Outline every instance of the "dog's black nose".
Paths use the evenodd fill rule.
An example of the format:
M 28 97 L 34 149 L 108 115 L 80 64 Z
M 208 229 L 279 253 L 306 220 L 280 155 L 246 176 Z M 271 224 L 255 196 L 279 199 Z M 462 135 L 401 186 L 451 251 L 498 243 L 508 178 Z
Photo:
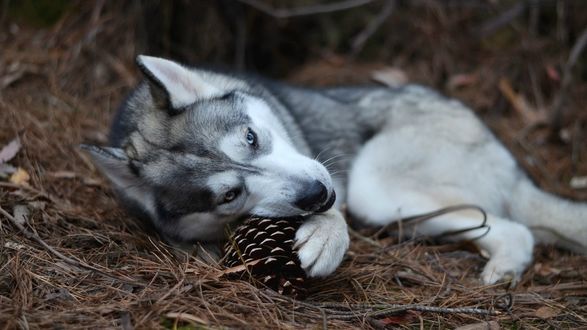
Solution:
M 294 204 L 301 209 L 307 211 L 314 211 L 318 209 L 326 202 L 328 197 L 328 193 L 327 189 L 324 184 L 316 180 L 306 186 L 305 190 Z

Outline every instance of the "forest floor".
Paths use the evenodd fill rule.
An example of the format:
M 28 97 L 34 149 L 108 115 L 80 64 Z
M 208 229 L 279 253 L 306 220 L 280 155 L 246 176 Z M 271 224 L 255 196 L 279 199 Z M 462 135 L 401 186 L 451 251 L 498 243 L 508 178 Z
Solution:
M 242 281 L 224 279 L 222 266 L 203 263 L 192 257 L 182 258 L 169 247 L 145 233 L 118 206 L 108 184 L 77 145 L 83 143 L 107 144 L 108 125 L 119 103 L 140 77 L 133 63 L 137 48 L 130 24 L 120 13 L 83 6 L 76 15 L 67 15 L 49 27 L 37 28 L 5 21 L 0 32 L 0 145 L 16 155 L 0 165 L 0 266 L 0 328 L 168 328 L 284 328 L 451 328 L 474 324 L 469 329 L 499 328 L 538 329 L 587 328 L 587 257 L 546 246 L 537 246 L 532 264 L 514 289 L 504 284 L 485 286 L 478 279 L 486 260 L 466 245 L 444 245 L 418 241 L 399 242 L 393 237 L 378 237 L 367 231 L 352 231 L 351 247 L 341 267 L 330 277 L 311 281 L 309 297 L 302 303 Z M 587 201 L 587 98 L 587 81 L 577 78 L 566 93 L 565 120 L 553 139 L 547 120 L 549 106 L 559 94 L 563 72 L 557 61 L 568 49 L 540 57 L 528 56 L 528 48 L 501 49 L 498 56 L 485 56 L 466 72 L 458 65 L 440 75 L 435 70 L 441 61 L 451 61 L 450 55 L 440 53 L 432 59 L 410 60 L 410 54 L 397 54 L 394 61 L 378 59 L 359 61 L 325 52 L 291 71 L 284 79 L 308 85 L 352 84 L 370 82 L 375 72 L 389 79 L 427 84 L 462 100 L 476 110 L 542 188 L 575 200 Z M 541 51 L 541 39 L 527 47 Z M 451 308 L 481 309 L 487 312 L 458 311 Z M 420 306 L 439 307 L 433 312 Z M 20 142 L 9 145 L 17 136 Z

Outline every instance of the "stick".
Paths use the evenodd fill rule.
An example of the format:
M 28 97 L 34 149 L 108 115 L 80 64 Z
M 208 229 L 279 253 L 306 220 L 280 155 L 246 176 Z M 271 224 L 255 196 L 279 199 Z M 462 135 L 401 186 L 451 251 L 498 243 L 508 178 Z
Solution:
M 337 2 L 336 3 L 312 5 L 301 7 L 287 9 L 281 8 L 275 8 L 258 0 L 237 0 L 243 3 L 255 8 L 260 11 L 276 18 L 286 18 L 299 16 L 303 16 L 340 11 L 364 5 L 374 1 L 375 0 L 349 0 Z
M 492 34 L 499 29 L 504 26 L 508 24 L 519 16 L 524 13 L 528 5 L 526 1 L 520 1 L 496 17 L 485 23 L 479 28 L 478 35 L 482 38 Z
M 360 32 L 353 40 L 351 45 L 352 49 L 351 55 L 354 56 L 358 54 L 363 48 L 366 42 L 380 27 L 390 15 L 391 15 L 396 4 L 396 0 L 387 0 L 383 8 L 377 17 L 370 21 L 363 31 Z
M 329 318 L 334 319 L 348 319 L 358 317 L 376 317 L 408 311 L 415 311 L 431 313 L 435 313 L 452 314 L 456 313 L 463 314 L 486 315 L 493 316 L 501 315 L 500 311 L 475 308 L 452 308 L 429 306 L 414 304 L 408 304 L 404 305 L 400 304 L 376 304 L 372 305 L 366 304 L 351 304 L 347 305 L 334 303 L 321 303 L 316 305 L 318 307 L 325 308 L 328 312 L 328 309 L 339 309 L 341 308 L 348 309 L 348 314 L 341 314 L 336 312 L 329 315 Z
M 554 131 L 558 131 L 562 124 L 562 116 L 565 102 L 567 98 L 568 90 L 570 88 L 572 81 L 572 70 L 584 49 L 587 44 L 587 26 L 582 32 L 571 50 L 569 57 L 563 69 L 563 76 L 560 90 L 553 103 L 551 119 L 551 124 Z

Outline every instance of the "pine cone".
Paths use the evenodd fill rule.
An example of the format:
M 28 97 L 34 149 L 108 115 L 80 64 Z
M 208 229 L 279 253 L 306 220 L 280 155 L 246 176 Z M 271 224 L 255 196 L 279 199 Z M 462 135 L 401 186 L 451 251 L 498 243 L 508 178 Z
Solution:
M 252 216 L 237 228 L 225 246 L 225 252 L 224 265 L 229 268 L 226 273 L 230 278 L 253 279 L 255 283 L 263 285 L 283 294 L 298 299 L 303 299 L 306 293 L 305 283 L 306 275 L 300 264 L 297 252 L 292 248 L 295 241 L 295 234 L 302 222 L 302 217 L 298 217 L 275 219 Z

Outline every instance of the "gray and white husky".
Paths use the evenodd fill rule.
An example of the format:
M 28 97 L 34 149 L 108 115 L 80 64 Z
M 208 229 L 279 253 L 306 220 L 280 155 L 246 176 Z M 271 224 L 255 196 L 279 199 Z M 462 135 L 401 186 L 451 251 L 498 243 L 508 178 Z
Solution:
M 170 60 L 140 55 L 136 61 L 146 77 L 121 107 L 113 123 L 110 147 L 85 146 L 99 168 L 110 180 L 125 206 L 134 213 L 149 220 L 163 237 L 173 243 L 214 242 L 223 238 L 225 225 L 247 214 L 277 217 L 309 215 L 295 235 L 302 266 L 310 276 L 324 276 L 334 272 L 350 245 L 346 222 L 339 209 L 345 203 L 352 217 L 363 224 L 381 226 L 457 204 L 475 204 L 486 210 L 489 229 L 462 230 L 479 226 L 481 221 L 478 212 L 463 210 L 443 215 L 417 224 L 411 234 L 434 236 L 449 232 L 461 232 L 450 237 L 455 240 L 474 239 L 474 243 L 490 257 L 481 275 L 482 282 L 489 284 L 502 280 L 516 281 L 531 261 L 535 241 L 554 243 L 581 252 L 587 252 L 587 205 L 564 200 L 537 189 L 519 167 L 512 156 L 472 112 L 459 102 L 444 97 L 424 87 L 409 85 L 394 89 L 385 87 L 350 87 L 319 89 L 300 88 L 261 79 L 186 67 Z

